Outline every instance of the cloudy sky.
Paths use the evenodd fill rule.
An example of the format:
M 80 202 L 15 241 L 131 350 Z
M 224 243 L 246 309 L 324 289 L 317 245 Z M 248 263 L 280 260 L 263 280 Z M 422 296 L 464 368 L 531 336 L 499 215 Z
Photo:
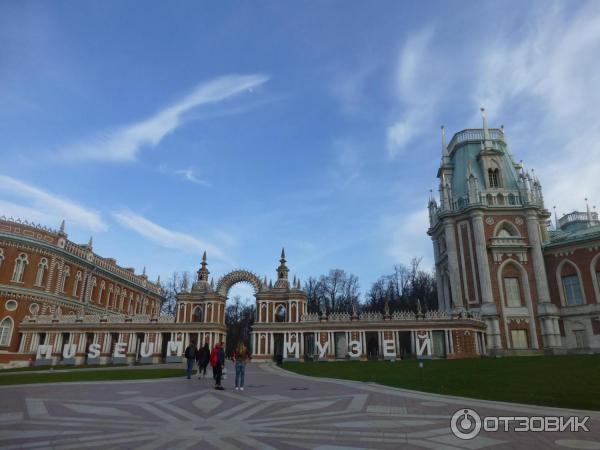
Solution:
M 285 246 L 291 271 L 303 279 L 339 267 L 359 276 L 363 290 L 397 263 L 407 263 L 412 256 L 422 256 L 425 267 L 432 267 L 431 244 L 427 236 L 426 202 L 429 189 L 437 189 L 436 171 L 440 157 L 440 124 L 450 133 L 480 125 L 479 108 L 485 105 L 491 127 L 504 124 L 514 155 L 535 170 L 543 185 L 548 209 L 557 204 L 558 213 L 584 208 L 584 198 L 600 203 L 600 2 L 372 2 L 350 1 L 304 2 L 259 1 L 253 2 L 37 2 L 0 2 L 0 215 L 19 217 L 56 227 L 64 217 L 70 238 L 83 243 L 93 234 L 96 252 L 140 271 L 146 265 L 149 277 L 197 269 L 203 249 L 207 249 L 211 273 L 217 277 L 238 266 L 274 277 L 280 249 Z

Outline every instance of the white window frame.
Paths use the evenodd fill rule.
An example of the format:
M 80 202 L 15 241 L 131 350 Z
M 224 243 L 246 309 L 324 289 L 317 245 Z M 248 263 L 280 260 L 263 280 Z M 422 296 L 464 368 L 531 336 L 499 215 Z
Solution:
M 521 295 L 520 286 L 520 279 L 517 277 L 503 277 L 504 284 L 505 302 L 507 307 L 519 307 L 523 306 Z M 510 285 L 514 281 L 516 285 Z M 512 294 L 516 294 L 516 299 Z
M 5 347 L 9 347 L 11 342 L 14 326 L 14 321 L 11 317 L 7 316 L 0 321 L 0 346 Z
M 11 280 L 13 282 L 22 283 L 23 281 L 24 274 L 26 267 L 29 263 L 28 259 L 28 255 L 25 253 L 20 253 L 16 259 L 15 258 L 15 263 Z
M 36 274 L 35 285 L 36 286 L 40 287 L 44 287 L 44 278 L 45 272 L 48 268 L 48 262 L 47 258 L 41 258 L 39 263 L 38 264 L 38 270 Z

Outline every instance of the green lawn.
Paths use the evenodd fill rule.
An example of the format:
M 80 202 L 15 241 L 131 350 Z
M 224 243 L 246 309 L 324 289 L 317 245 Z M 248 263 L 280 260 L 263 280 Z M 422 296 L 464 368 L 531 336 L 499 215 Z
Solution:
M 379 383 L 385 385 L 429 392 L 492 400 L 568 408 L 600 410 L 600 355 L 569 355 L 563 356 L 513 357 L 451 360 L 424 360 L 424 368 L 420 369 L 417 361 L 413 359 L 395 362 L 378 361 L 360 362 L 333 362 L 285 363 L 283 368 L 305 375 Z
M 132 380 L 143 379 L 151 379 L 173 377 L 184 377 L 186 373 L 185 369 L 124 369 L 104 370 L 91 370 L 61 371 L 38 373 L 35 372 L 23 374 L 12 374 L 0 376 L 0 385 L 28 384 L 39 383 L 86 381 Z

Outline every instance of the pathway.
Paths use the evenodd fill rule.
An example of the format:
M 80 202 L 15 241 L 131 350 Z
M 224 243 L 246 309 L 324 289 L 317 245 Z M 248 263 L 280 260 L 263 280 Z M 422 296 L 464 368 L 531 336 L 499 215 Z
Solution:
M 451 433 L 450 418 L 458 409 L 471 408 L 482 416 L 590 415 L 589 412 L 559 410 L 420 393 L 357 382 L 317 379 L 289 373 L 268 364 L 249 364 L 246 391 L 233 390 L 233 375 L 224 381 L 225 391 L 214 391 L 211 380 L 189 380 L 177 378 L 155 380 L 45 384 L 0 387 L 0 449 L 18 448 L 37 449 L 49 448 L 70 449 L 185 449 L 192 448 L 215 449 L 317 449 L 321 450 L 423 448 L 437 449 L 522 448 L 600 448 L 600 413 L 593 413 L 586 424 L 591 432 L 555 433 L 482 432 L 473 440 L 460 440 Z

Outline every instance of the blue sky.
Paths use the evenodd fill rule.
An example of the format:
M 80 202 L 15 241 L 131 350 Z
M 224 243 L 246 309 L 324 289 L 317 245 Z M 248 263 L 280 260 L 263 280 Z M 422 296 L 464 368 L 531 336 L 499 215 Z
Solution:
M 485 105 L 491 127 L 504 124 L 514 155 L 533 168 L 543 184 L 547 207 L 557 205 L 559 213 L 583 208 L 585 196 L 597 203 L 600 184 L 600 2 L 497 2 L 209 2 L 20 2 L 0 2 L 0 214 L 24 218 L 55 227 L 65 218 L 70 239 L 84 243 L 93 234 L 95 251 L 140 271 L 145 265 L 151 278 L 198 267 L 202 251 L 207 248 L 211 273 L 217 277 L 238 266 L 274 277 L 281 246 L 285 246 L 291 272 L 304 279 L 340 267 L 359 276 L 363 291 L 396 263 L 408 263 L 412 256 L 423 256 L 426 268 L 433 263 L 425 207 L 429 189 L 437 190 L 436 170 L 440 159 L 440 124 L 450 133 L 480 125 L 479 108 Z

